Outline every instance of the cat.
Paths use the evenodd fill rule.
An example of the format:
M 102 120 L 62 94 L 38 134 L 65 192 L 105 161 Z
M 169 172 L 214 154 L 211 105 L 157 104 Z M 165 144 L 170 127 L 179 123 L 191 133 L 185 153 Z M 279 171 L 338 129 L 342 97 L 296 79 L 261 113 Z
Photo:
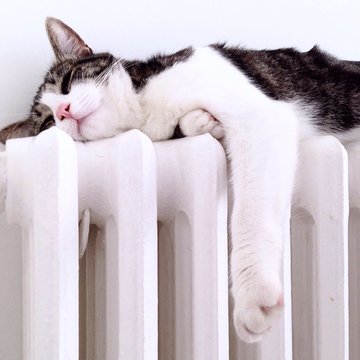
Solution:
M 118 59 L 108 53 L 94 53 L 74 30 L 59 20 L 50 17 L 46 21 L 47 32 L 57 60 L 46 75 L 35 97 L 29 117 L 25 120 L 8 126 L 0 132 L 0 139 L 3 143 L 9 138 L 35 135 L 54 125 L 68 133 L 74 140 L 85 141 L 110 137 L 130 129 L 140 129 L 154 141 L 169 139 L 177 133 L 188 136 L 209 132 L 221 141 L 226 151 L 231 169 L 231 181 L 234 198 L 231 220 L 232 249 L 230 263 L 231 291 L 234 302 L 233 320 L 238 336 L 248 342 L 259 341 L 269 331 L 274 317 L 282 308 L 284 303 L 280 272 L 284 242 L 289 224 L 291 199 L 298 156 L 297 152 L 299 141 L 311 136 L 331 134 L 344 142 L 357 139 L 360 132 L 360 68 L 357 62 L 340 60 L 315 47 L 307 52 L 300 52 L 292 48 L 273 50 L 249 50 L 224 44 L 214 44 L 199 49 L 187 48 L 170 55 L 156 55 L 144 61 Z

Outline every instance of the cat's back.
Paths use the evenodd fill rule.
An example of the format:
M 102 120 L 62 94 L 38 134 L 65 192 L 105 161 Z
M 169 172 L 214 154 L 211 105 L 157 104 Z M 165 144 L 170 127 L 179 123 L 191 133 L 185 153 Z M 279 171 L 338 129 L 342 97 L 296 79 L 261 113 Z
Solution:
M 296 104 L 296 109 L 300 109 L 302 117 L 310 118 L 318 128 L 327 132 L 347 131 L 360 126 L 360 66 L 358 62 L 341 60 L 315 47 L 305 53 L 292 48 L 287 48 L 272 50 L 251 50 L 224 44 L 213 44 L 207 47 L 197 49 L 187 48 L 170 55 L 156 55 L 144 61 L 125 62 L 124 66 L 128 72 L 138 93 L 151 104 L 163 96 L 171 97 L 182 103 L 187 99 L 202 95 L 200 103 L 219 103 L 218 98 L 231 98 L 234 94 L 246 104 L 248 99 L 252 104 L 255 98 L 263 102 L 262 96 L 258 96 L 259 91 L 268 98 Z M 253 100 L 252 94 L 256 94 Z
M 285 48 L 273 50 L 250 50 L 238 47 L 227 46 L 226 44 L 214 44 L 210 46 L 228 60 L 240 70 L 257 86 L 270 97 L 279 100 L 290 100 L 297 97 L 302 97 L 310 95 L 315 96 L 316 94 L 333 95 L 337 92 L 354 90 L 360 92 L 360 62 L 352 61 L 344 61 L 332 56 L 321 50 L 316 46 L 307 52 L 301 52 L 293 48 Z
M 297 103 L 301 109 L 305 110 L 304 115 L 310 116 L 320 129 L 329 132 L 341 132 L 350 130 L 360 125 L 360 62 L 341 60 L 315 47 L 307 52 L 301 52 L 293 48 L 288 48 L 273 50 L 249 50 L 238 47 L 233 47 L 222 44 L 214 44 L 210 46 L 223 57 L 229 61 L 249 79 L 251 83 L 272 99 Z

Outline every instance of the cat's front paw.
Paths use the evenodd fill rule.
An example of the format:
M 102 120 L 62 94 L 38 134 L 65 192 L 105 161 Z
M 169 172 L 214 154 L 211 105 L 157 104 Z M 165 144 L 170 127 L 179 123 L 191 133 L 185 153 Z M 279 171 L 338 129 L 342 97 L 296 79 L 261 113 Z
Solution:
M 179 122 L 180 129 L 185 136 L 194 136 L 209 133 L 216 139 L 221 139 L 224 135 L 224 131 L 222 126 L 220 122 L 215 119 L 210 113 L 202 109 L 198 109 L 188 113 L 181 118 Z
M 271 328 L 272 322 L 282 310 L 284 302 L 282 284 L 281 286 L 280 280 L 274 279 L 272 280 L 261 280 L 252 285 L 248 284 L 246 286 L 242 286 L 234 295 L 234 310 L 233 319 L 235 328 L 238 335 L 242 340 L 251 343 L 261 340 L 265 334 L 269 332 Z

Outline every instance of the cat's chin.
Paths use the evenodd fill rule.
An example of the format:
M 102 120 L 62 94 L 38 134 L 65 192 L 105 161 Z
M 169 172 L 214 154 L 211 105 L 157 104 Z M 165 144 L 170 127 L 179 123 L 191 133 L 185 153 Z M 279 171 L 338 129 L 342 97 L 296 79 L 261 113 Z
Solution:
M 70 131 L 72 132 L 64 131 L 75 141 L 85 141 L 90 140 L 85 138 L 87 137 L 84 137 L 80 132 Z
M 86 141 L 97 140 L 111 137 L 119 133 L 117 123 L 113 114 L 105 109 L 99 107 L 99 108 L 86 115 L 86 116 L 75 119 L 72 118 L 61 120 L 56 119 L 56 126 L 60 129 L 67 133 L 73 140 L 78 141 Z
M 122 131 L 111 131 L 111 129 L 102 127 L 103 126 L 94 126 L 92 121 L 88 125 L 85 120 L 84 123 L 79 125 L 77 131 L 70 135 L 74 140 L 79 141 L 91 141 L 98 140 L 106 138 L 109 138 L 114 136 L 121 132 Z

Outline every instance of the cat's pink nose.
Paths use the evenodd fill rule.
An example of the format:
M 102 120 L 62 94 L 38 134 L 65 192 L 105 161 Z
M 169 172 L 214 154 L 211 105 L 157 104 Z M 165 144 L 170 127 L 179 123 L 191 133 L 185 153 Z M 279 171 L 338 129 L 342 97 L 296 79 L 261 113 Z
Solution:
M 70 103 L 64 103 L 59 105 L 56 111 L 56 117 L 61 120 L 62 120 L 66 119 L 71 118 L 70 107 Z

